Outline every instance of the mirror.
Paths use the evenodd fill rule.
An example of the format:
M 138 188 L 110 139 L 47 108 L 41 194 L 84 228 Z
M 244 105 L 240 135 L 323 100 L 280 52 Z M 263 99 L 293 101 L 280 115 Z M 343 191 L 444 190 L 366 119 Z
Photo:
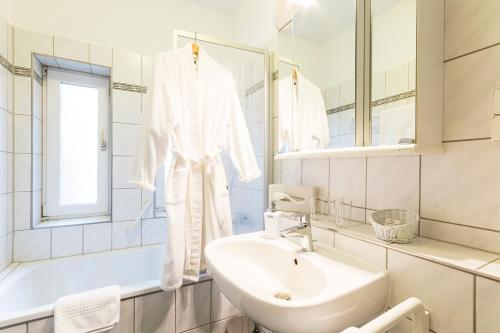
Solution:
M 284 26 L 279 29 L 278 40 L 278 69 L 279 73 L 278 84 L 278 149 L 280 153 L 355 146 L 355 44 L 356 2 L 343 0 L 298 1 L 292 19 Z
M 371 88 L 371 146 L 415 143 L 415 100 L 416 92 L 415 88 L 416 68 L 416 0 L 371 0 L 372 29 L 371 34 L 372 55 Z

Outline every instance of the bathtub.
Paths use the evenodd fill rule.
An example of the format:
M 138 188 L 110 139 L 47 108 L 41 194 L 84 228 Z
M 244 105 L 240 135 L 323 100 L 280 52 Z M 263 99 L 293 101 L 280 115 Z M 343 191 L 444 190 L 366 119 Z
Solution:
M 0 328 L 51 316 L 53 315 L 53 304 L 59 297 L 106 286 L 116 284 L 121 286 L 122 300 L 160 290 L 159 285 L 159 278 L 163 261 L 164 245 L 156 245 L 77 256 L 23 263 L 18 265 L 0 281 Z

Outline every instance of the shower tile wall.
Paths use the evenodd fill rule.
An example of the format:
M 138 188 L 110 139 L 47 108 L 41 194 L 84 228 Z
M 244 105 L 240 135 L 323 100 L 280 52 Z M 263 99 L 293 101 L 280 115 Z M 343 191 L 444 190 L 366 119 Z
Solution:
M 342 82 L 337 85 L 331 86 L 324 91 L 324 96 L 326 107 L 328 113 L 328 119 L 330 135 L 330 139 L 329 148 L 351 147 L 355 145 L 355 111 L 354 107 L 355 99 L 355 89 L 354 80 L 349 80 L 351 81 Z M 350 108 L 338 110 L 340 107 L 345 108 L 350 106 Z
M 12 45 L 12 27 L 4 18 L 0 16 L 0 271 L 12 262 L 13 222 L 13 151 L 14 147 L 13 142 L 13 83 L 14 77 L 12 72 L 9 68 L 9 63 L 12 63 L 13 58 Z
M 265 93 L 263 77 L 264 69 L 260 63 L 247 63 L 240 68 L 239 87 L 239 96 L 245 118 L 254 149 L 257 162 L 262 174 L 264 174 L 264 158 L 265 136 L 264 118 L 265 102 Z M 263 228 L 264 194 L 264 178 L 261 177 L 248 183 L 243 183 L 239 181 L 239 175 L 235 168 L 233 167 L 229 158 L 226 156 L 223 158 L 228 177 L 228 183 L 230 191 L 231 206 L 233 221 L 234 233 L 238 234 L 262 230 Z
M 338 148 L 355 146 L 355 91 L 354 80 L 343 82 L 325 89 L 324 96 L 328 117 L 330 136 L 330 141 L 329 148 Z M 415 91 L 415 62 L 405 64 L 402 64 L 382 72 L 374 74 L 372 82 L 372 101 L 378 101 L 401 94 Z M 403 105 L 415 103 L 415 97 L 408 97 L 395 102 L 385 103 L 373 108 L 372 121 L 372 145 L 380 145 L 380 118 L 384 110 L 389 109 Z M 390 124 L 384 123 L 384 127 L 391 127 Z
M 4 196 L 13 203 L 13 227 L 6 229 L 14 232 L 4 233 L 0 227 L 0 245 L 5 244 L 13 248 L 13 261 L 26 261 L 51 258 L 159 243 L 164 242 L 166 235 L 165 214 L 154 212 L 154 194 L 134 187 L 128 182 L 134 157 L 143 110 L 150 106 L 154 57 L 116 50 L 96 45 L 46 35 L 13 27 L 13 64 L 18 69 L 26 69 L 25 75 L 15 75 L 14 81 L 14 144 L 10 150 L 0 147 L 3 171 L 4 158 L 14 164 L 13 189 L 2 191 L 2 210 Z M 111 81 L 147 88 L 145 93 L 116 89 L 112 89 L 112 142 L 112 186 L 111 219 L 100 223 L 45 227 L 41 225 L 42 185 L 42 131 L 43 125 L 42 102 L 43 96 L 41 83 L 36 77 L 42 77 L 42 65 L 32 56 L 32 52 L 59 57 L 113 68 Z M 0 121 L 8 120 L 9 111 L 2 109 Z M 4 261 L 11 262 L 11 251 L 1 253 L 8 253 L 9 259 L 0 258 L 0 270 Z

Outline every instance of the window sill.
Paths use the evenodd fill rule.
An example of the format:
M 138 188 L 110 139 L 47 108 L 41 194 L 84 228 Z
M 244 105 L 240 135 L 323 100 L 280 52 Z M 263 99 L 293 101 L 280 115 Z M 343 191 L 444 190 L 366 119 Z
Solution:
M 103 223 L 111 221 L 111 215 L 104 215 L 100 216 L 83 217 L 65 218 L 48 218 L 47 220 L 43 220 L 39 224 L 34 227 L 36 228 L 48 228 L 64 226 L 70 226 L 86 224 Z

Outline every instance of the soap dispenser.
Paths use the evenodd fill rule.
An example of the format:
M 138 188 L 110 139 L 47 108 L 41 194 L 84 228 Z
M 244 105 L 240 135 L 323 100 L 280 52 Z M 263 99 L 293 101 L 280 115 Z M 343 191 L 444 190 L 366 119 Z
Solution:
M 264 214 L 264 221 L 265 237 L 269 239 L 278 239 L 280 236 L 280 224 L 281 212 L 275 210 L 276 202 L 272 200 L 271 208 L 266 210 Z

